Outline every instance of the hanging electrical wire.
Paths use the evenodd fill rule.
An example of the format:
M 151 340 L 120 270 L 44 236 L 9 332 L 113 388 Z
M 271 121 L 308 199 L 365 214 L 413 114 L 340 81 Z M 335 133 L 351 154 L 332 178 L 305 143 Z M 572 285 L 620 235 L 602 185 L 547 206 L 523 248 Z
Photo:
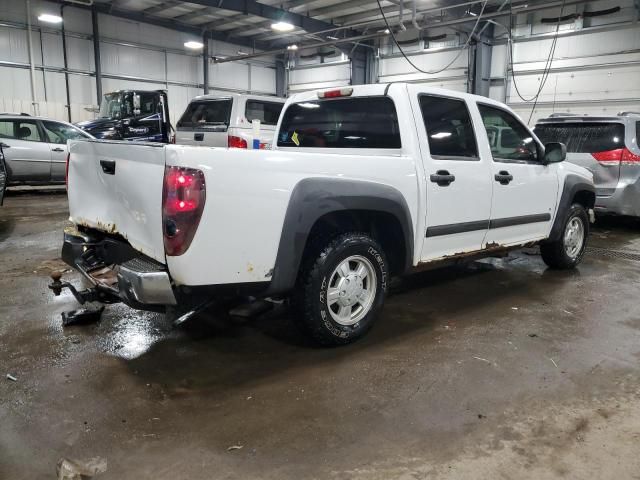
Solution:
M 458 53 L 451 62 L 441 69 L 434 71 L 430 71 L 424 70 L 414 64 L 411 60 L 405 53 L 397 39 L 387 19 L 381 4 L 380 0 L 376 0 L 379 8 L 380 13 L 389 32 L 397 48 L 408 63 L 417 71 L 428 75 L 432 75 L 440 73 L 446 70 L 457 61 L 461 54 L 468 46 L 475 33 L 483 14 L 488 1 L 486 0 L 483 2 L 481 10 L 475 23 L 473 29 L 469 34 L 465 44 L 459 49 Z
M 527 123 L 531 124 L 530 123 L 537 105 L 539 97 L 549 76 L 551 68 L 559 34 L 559 29 L 562 18 L 564 13 L 564 9 L 566 0 L 563 0 L 561 7 L 560 14 L 556 25 L 556 29 L 551 51 L 550 52 L 549 61 L 548 65 L 546 69 L 546 77 L 543 72 L 543 79 L 541 79 L 541 83 L 535 98 Z M 512 13 L 511 8 L 510 9 L 510 22 Z M 512 66 L 512 76 L 514 75 L 513 70 L 513 63 Z
M 493 20 L 492 23 L 499 25 L 506 31 L 508 37 L 507 41 L 509 58 L 508 63 L 508 68 L 511 72 L 512 82 L 517 95 L 523 102 L 528 103 L 534 102 L 529 117 L 528 122 L 529 124 L 537 105 L 538 100 L 550 74 L 551 67 L 554 57 L 559 35 L 559 29 L 562 19 L 566 0 L 563 0 L 559 17 L 556 25 L 556 29 L 551 48 L 545 64 L 539 86 L 537 92 L 531 98 L 525 98 L 520 91 L 516 79 L 513 60 L 513 37 L 511 31 L 513 23 L 513 11 L 511 1 L 509 11 L 509 25 L 507 26 Z
M 517 83 L 513 68 L 513 38 L 511 34 L 511 29 L 502 23 L 495 20 L 488 20 L 488 22 L 501 27 L 503 29 L 504 29 L 507 36 L 507 56 L 507 70 L 511 72 L 512 82 L 516 92 L 517 96 L 524 102 L 528 103 L 532 102 L 537 98 L 537 94 L 529 98 L 525 98 L 520 91 Z M 543 74 L 546 73 L 547 69 L 548 62 L 550 57 L 547 57 L 547 61 L 545 63 L 545 67 L 543 70 Z
M 530 122 L 538 102 L 538 100 L 550 74 L 559 35 L 560 24 L 562 21 L 566 0 L 563 0 L 560 11 L 560 14 L 557 19 L 555 34 L 552 43 L 549 54 L 546 60 L 539 86 L 537 92 L 531 98 L 525 98 L 518 87 L 513 66 L 513 40 L 511 29 L 513 16 L 512 1 L 509 2 L 509 24 L 508 28 L 497 22 L 492 22 L 501 26 L 506 30 L 508 37 L 508 51 L 509 57 L 508 66 L 511 73 L 512 80 L 516 93 L 521 100 L 527 103 L 533 103 L 528 122 Z M 476 31 L 488 2 L 488 0 L 484 1 L 482 7 L 472 31 L 469 35 L 464 45 L 459 49 L 458 53 L 451 62 L 441 69 L 433 71 L 424 70 L 417 66 L 405 53 L 387 19 L 381 4 L 380 0 L 376 0 L 381 15 L 394 43 L 406 61 L 417 71 L 426 74 L 431 75 L 440 73 L 446 70 L 455 63 L 462 53 L 468 46 Z

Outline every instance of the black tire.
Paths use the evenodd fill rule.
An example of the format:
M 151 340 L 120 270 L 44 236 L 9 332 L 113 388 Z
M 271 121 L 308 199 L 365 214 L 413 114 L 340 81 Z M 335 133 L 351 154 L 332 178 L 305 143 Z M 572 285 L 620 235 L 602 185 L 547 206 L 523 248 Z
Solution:
M 540 245 L 540 248 L 543 261 L 551 268 L 558 269 L 571 269 L 577 266 L 581 261 L 584 255 L 586 249 L 589 232 L 589 220 L 587 212 L 584 206 L 576 203 L 571 206 L 564 220 L 560 238 L 554 241 L 545 242 Z M 565 242 L 565 233 L 569 224 L 573 219 L 582 222 L 583 232 L 582 244 L 578 251 L 575 255 L 571 256 L 567 253 Z
M 299 277 L 294 298 L 294 304 L 299 315 L 296 319 L 307 333 L 319 344 L 327 346 L 336 346 L 351 343 L 364 335 L 372 326 L 384 302 L 387 293 L 389 276 L 386 256 L 378 243 L 365 233 L 343 233 L 329 241 L 325 245 L 310 252 L 304 262 Z M 375 283 L 375 293 L 371 293 L 372 300 L 366 309 L 356 302 L 353 308 L 357 311 L 359 307 L 362 317 L 350 325 L 342 324 L 335 320 L 332 311 L 342 308 L 338 302 L 343 302 L 342 297 L 333 305 L 329 304 L 328 294 L 331 280 L 336 280 L 337 268 L 348 259 L 356 257 L 354 265 L 358 265 L 358 257 L 363 264 L 367 264 L 361 257 L 369 261 L 368 266 L 375 274 L 375 281 L 368 284 L 359 281 L 361 289 L 364 284 L 370 290 Z

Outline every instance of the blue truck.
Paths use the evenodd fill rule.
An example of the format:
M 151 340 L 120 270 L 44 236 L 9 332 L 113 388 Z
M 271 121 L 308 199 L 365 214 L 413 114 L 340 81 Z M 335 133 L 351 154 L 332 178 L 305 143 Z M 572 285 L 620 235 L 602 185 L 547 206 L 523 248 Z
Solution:
M 77 126 L 99 139 L 170 143 L 172 139 L 172 128 L 169 121 L 169 112 L 167 94 L 165 90 L 144 91 L 140 90 L 120 90 L 103 95 L 97 119 L 76 123 Z

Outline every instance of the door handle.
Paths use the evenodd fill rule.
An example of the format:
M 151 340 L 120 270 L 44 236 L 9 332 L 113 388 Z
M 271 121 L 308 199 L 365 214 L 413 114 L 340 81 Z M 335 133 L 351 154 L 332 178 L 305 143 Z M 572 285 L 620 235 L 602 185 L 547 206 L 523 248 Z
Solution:
M 203 141 L 204 139 L 204 134 L 202 133 L 195 133 L 194 136 L 194 140 L 197 141 Z
M 113 160 L 100 160 L 100 164 L 102 169 L 105 174 L 113 175 L 115 174 L 116 162 Z
M 0 147 L 2 147 L 4 149 L 11 148 L 11 146 L 5 143 L 0 143 Z
M 446 170 L 439 170 L 434 174 L 430 174 L 430 181 L 437 184 L 437 185 L 442 187 L 450 185 L 455 180 L 455 176 L 451 174 Z
M 64 152 L 65 150 L 59 147 L 57 147 L 51 150 L 54 152 Z
M 513 180 L 513 176 L 507 171 L 503 170 L 494 176 L 495 180 L 499 182 L 502 185 L 507 185 Z

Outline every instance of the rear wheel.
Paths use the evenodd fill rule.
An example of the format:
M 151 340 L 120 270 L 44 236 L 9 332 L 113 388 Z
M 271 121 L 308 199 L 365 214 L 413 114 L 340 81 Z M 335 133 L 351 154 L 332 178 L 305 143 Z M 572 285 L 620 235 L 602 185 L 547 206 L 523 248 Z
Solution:
M 564 223 L 564 227 L 561 235 L 559 239 L 555 241 L 543 243 L 541 246 L 541 254 L 544 261 L 549 267 L 559 269 L 568 269 L 573 268 L 579 264 L 585 252 L 589 230 L 589 222 L 588 215 L 584 207 L 579 204 L 573 204 L 570 209 Z
M 349 343 L 363 336 L 372 326 L 386 296 L 388 275 L 386 257 L 378 244 L 366 234 L 358 233 L 347 233 L 339 236 L 311 254 L 301 272 L 296 293 L 296 302 L 303 327 L 317 342 L 326 345 L 340 345 Z

